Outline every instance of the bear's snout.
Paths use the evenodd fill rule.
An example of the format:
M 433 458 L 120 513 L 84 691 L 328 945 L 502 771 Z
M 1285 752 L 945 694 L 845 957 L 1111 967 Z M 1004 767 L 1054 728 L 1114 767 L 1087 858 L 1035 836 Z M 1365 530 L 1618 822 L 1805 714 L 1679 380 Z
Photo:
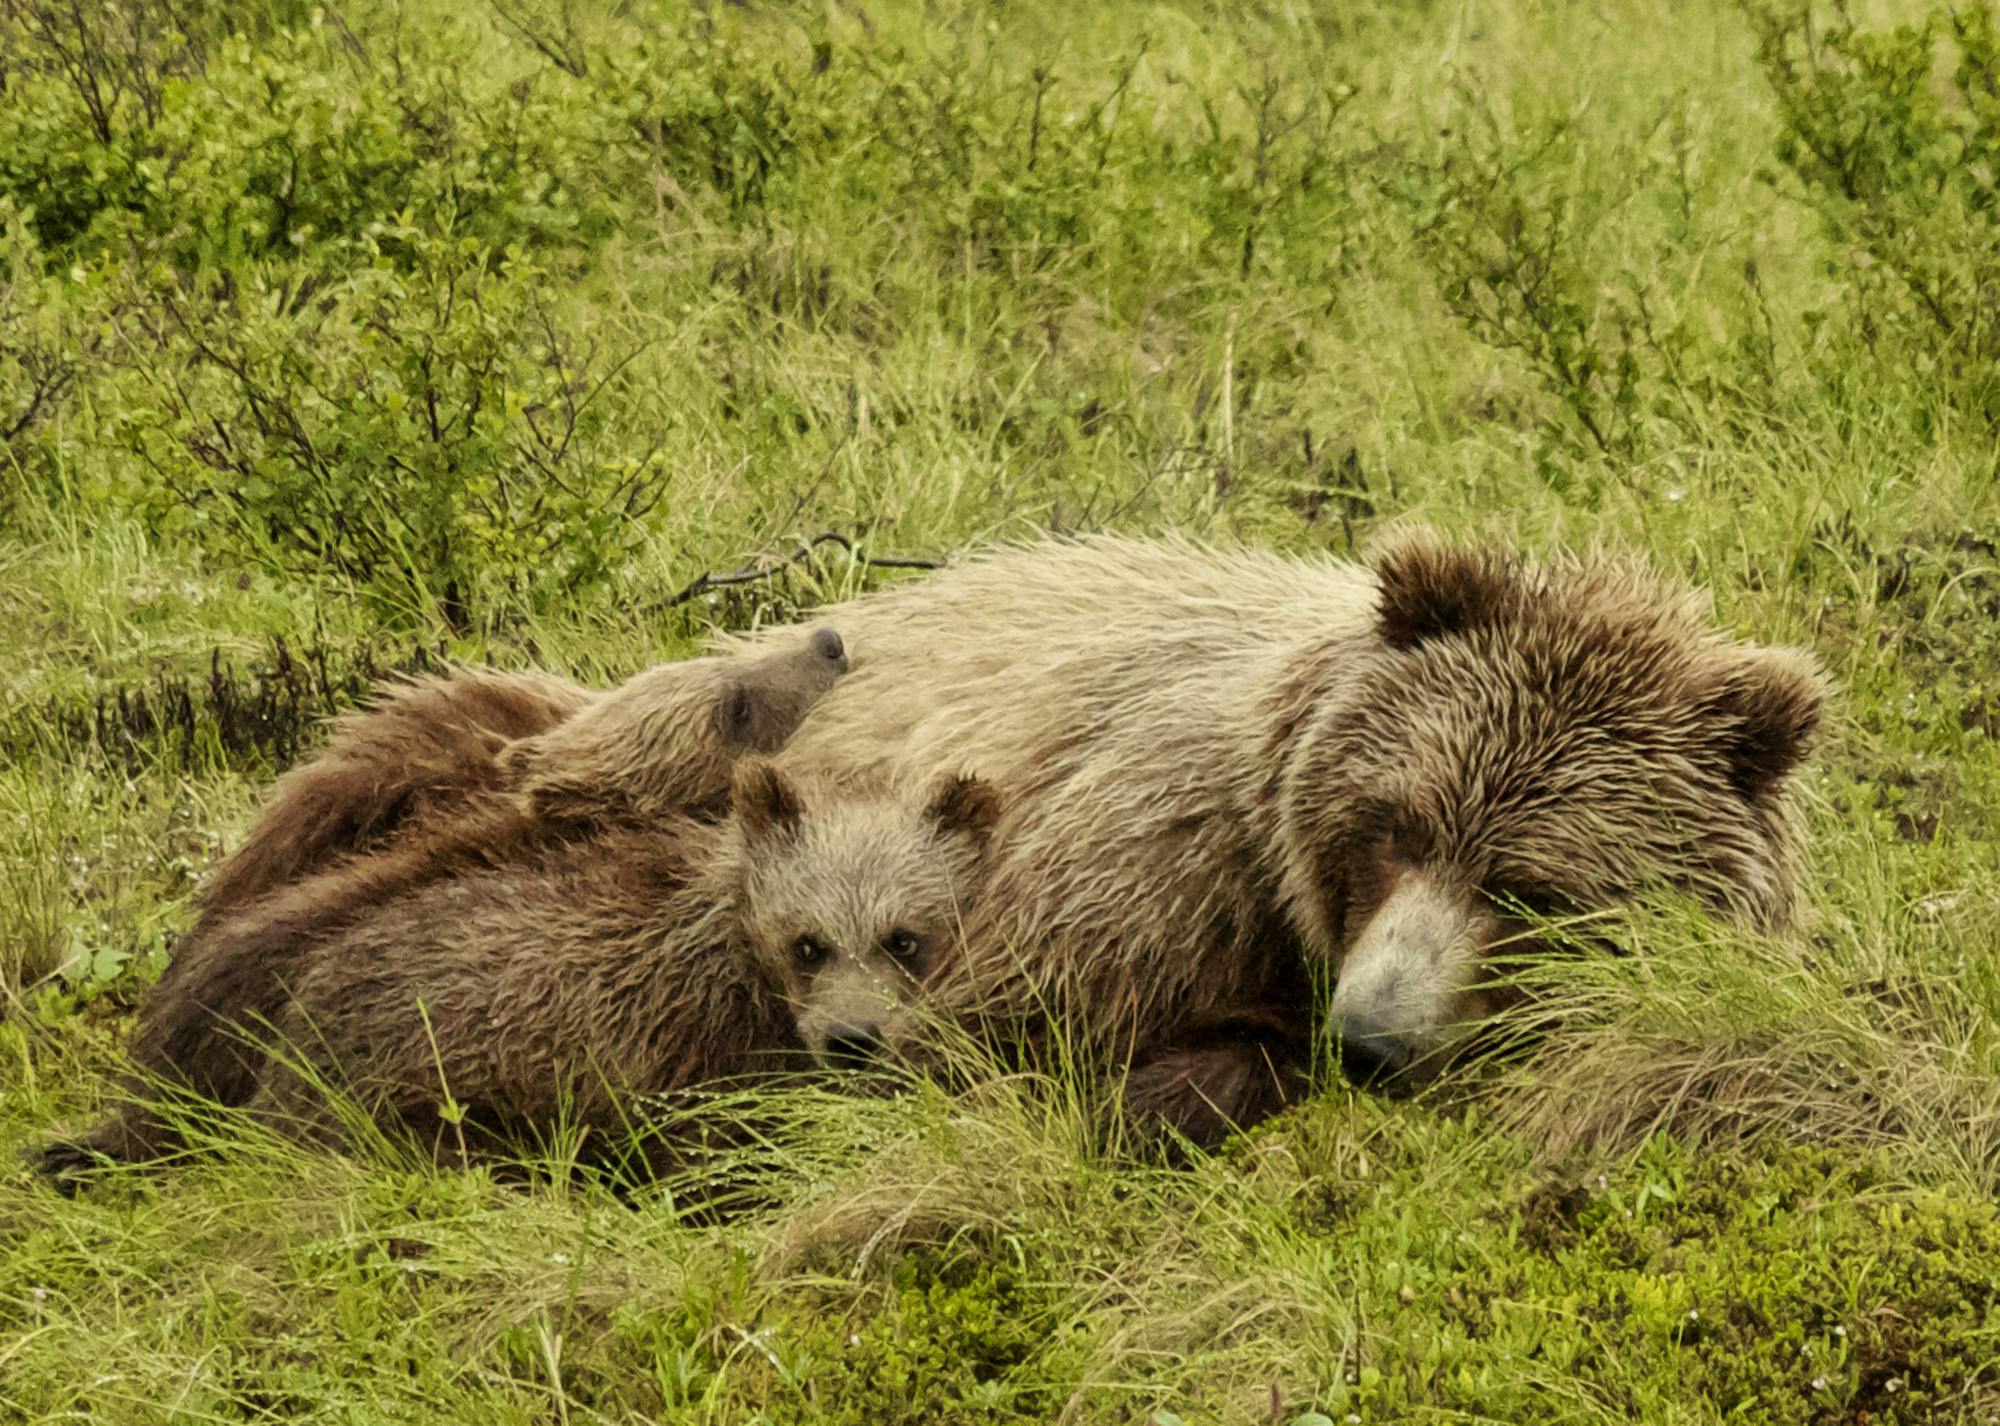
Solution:
M 839 633 L 830 627 L 821 626 L 813 631 L 807 644 L 811 653 L 833 665 L 836 674 L 848 672 L 849 664 L 844 642 Z
M 827 1032 L 822 1055 L 824 1061 L 833 1066 L 855 1067 L 869 1063 L 881 1049 L 883 1038 L 879 1024 L 836 1025 Z
M 1411 1065 L 1417 1054 L 1416 1046 L 1384 1021 L 1363 1015 L 1336 1019 L 1332 1027 L 1343 1073 L 1350 1083 L 1363 1086 L 1377 1086 L 1396 1079 Z
M 1421 1079 L 1440 1068 L 1444 1054 L 1463 1033 L 1483 947 L 1492 932 L 1492 917 L 1443 879 L 1422 869 L 1403 872 L 1380 907 L 1361 929 L 1341 961 L 1330 1015 L 1344 1069 L 1353 1081 L 1370 1084 Z

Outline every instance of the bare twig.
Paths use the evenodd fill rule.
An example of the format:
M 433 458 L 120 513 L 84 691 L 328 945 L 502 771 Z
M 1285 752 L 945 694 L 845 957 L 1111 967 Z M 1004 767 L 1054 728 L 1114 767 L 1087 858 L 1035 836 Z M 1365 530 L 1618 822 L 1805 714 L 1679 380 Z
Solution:
M 763 561 L 731 572 L 705 572 L 678 591 L 657 602 L 653 607 L 660 609 L 676 607 L 714 590 L 767 581 L 793 567 L 807 562 L 819 547 L 829 544 L 837 545 L 858 563 L 874 568 L 933 570 L 942 567 L 943 560 L 923 557 L 880 557 L 862 553 L 852 540 L 838 532 L 828 531 L 803 541 L 795 552 L 781 558 Z
M 489 7 L 499 22 L 509 31 L 532 47 L 551 63 L 577 79 L 587 78 L 588 72 L 587 60 L 575 26 L 573 13 L 566 2 L 561 9 L 561 33 L 559 37 L 544 31 L 527 16 L 495 0 L 488 0 Z

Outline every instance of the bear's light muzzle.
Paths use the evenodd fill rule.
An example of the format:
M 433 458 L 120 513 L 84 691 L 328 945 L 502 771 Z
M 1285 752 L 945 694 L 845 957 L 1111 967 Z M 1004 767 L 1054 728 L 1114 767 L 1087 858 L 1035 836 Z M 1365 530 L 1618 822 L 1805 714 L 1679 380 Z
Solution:
M 1474 984 L 1482 948 L 1490 934 L 1492 917 L 1424 872 L 1406 873 L 1342 958 L 1330 1012 L 1335 1045 L 1349 1078 L 1366 1084 L 1398 1079 L 1406 1083 L 1427 1078 L 1443 1066 L 1447 1052 L 1466 1032 L 1463 1005 Z
M 799 1034 L 819 1062 L 826 1067 L 853 1067 L 872 1058 L 884 1043 L 900 1034 L 907 1016 L 901 983 L 863 963 L 843 959 L 819 975 L 795 1008 Z

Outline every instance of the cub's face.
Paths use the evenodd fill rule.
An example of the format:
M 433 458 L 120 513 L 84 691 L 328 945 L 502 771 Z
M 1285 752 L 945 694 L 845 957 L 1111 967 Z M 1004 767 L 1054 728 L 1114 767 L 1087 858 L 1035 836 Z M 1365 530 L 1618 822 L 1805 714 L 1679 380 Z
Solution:
M 1336 960 L 1333 1018 L 1345 1061 L 1365 1078 L 1419 1079 L 1441 1067 L 1468 1027 L 1510 998 L 1494 974 L 1495 959 L 1535 953 L 1549 924 L 1610 910 L 1652 889 L 1684 892 L 1743 922 L 1771 926 L 1785 915 L 1796 886 L 1796 848 L 1788 785 L 1821 716 L 1823 680 L 1812 660 L 1794 651 L 1741 645 L 1723 638 L 1694 604 L 1633 572 L 1599 564 L 1526 572 L 1487 556 L 1416 546 L 1382 561 L 1381 646 L 1346 697 L 1303 735 L 1285 774 L 1287 885 L 1295 913 Z
M 733 807 L 744 839 L 743 926 L 752 951 L 793 1009 L 802 1041 L 825 1064 L 855 1063 L 913 1031 L 913 1007 L 925 985 L 956 951 L 965 898 L 974 892 L 981 858 L 999 807 L 988 785 L 971 778 L 948 778 L 922 806 L 816 787 L 809 798 L 768 765 L 751 764 L 738 775 Z
M 821 698 L 850 667 L 844 642 L 835 630 L 823 626 L 814 630 L 801 648 L 783 650 L 749 663 L 730 680 L 714 713 L 714 727 L 725 755 L 733 757 L 747 753 L 772 754 L 782 747 Z
M 712 805 L 728 790 L 735 761 L 748 753 L 768 754 L 779 749 L 850 666 L 844 642 L 833 629 L 821 627 L 799 645 L 749 662 L 718 655 L 658 665 L 637 675 L 548 731 L 510 744 L 497 755 L 503 774 L 533 816 L 551 823 L 591 824 L 677 814 Z

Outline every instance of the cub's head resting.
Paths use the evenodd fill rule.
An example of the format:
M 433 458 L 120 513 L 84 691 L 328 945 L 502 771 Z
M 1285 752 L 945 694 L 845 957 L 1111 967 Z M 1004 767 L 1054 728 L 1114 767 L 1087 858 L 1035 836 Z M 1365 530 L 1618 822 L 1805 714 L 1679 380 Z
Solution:
M 741 916 L 750 949 L 793 1007 L 801 1040 L 823 1064 L 853 1063 L 902 1038 L 910 1027 L 912 998 L 956 953 L 963 907 L 976 892 L 988 843 L 1002 807 L 991 785 L 971 776 L 945 777 L 916 805 L 888 795 L 858 795 L 833 785 L 802 787 L 765 762 L 749 761 L 738 768 L 732 801 L 743 857 Z
M 704 657 L 656 666 L 605 693 L 549 732 L 515 742 L 501 754 L 502 766 L 531 815 L 554 822 L 597 822 L 686 812 L 725 799 L 738 757 L 777 752 L 849 666 L 845 643 L 833 629 L 817 628 L 799 645 L 750 662 L 724 657 Z
M 1704 602 L 1620 561 L 1579 558 L 1537 567 L 1419 535 L 1393 544 L 1374 560 L 1378 595 L 1375 649 L 1324 677 L 1335 693 L 1290 743 L 1282 778 L 1286 892 L 1293 918 L 1338 966 L 1332 1016 L 1348 1064 L 1366 1077 L 1421 1078 L 1443 1064 L 1469 1024 L 1503 1005 L 1509 993 L 1493 983 L 1493 956 L 1531 953 L 1542 917 L 1606 911 L 1650 890 L 1680 891 L 1749 926 L 1772 927 L 1785 920 L 1798 892 L 1798 843 L 1792 783 L 1820 723 L 1827 685 L 1816 663 L 1803 651 L 1743 644 L 1717 630 Z

